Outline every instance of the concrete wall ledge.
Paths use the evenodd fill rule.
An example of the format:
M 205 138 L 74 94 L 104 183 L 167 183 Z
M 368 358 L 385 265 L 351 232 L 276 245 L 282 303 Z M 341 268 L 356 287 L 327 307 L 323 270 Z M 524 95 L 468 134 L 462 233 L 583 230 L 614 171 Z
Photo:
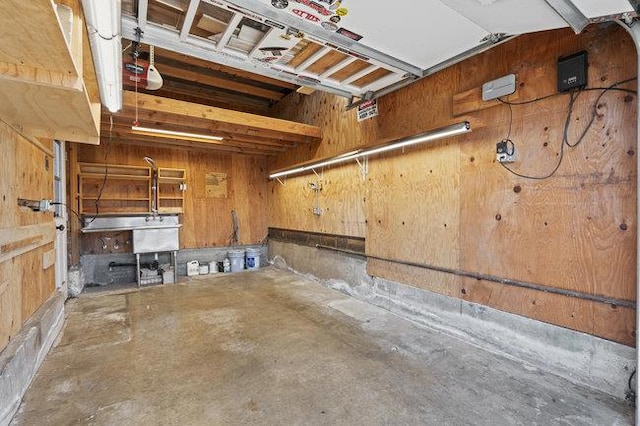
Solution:
M 366 262 L 364 258 L 278 241 L 269 241 L 269 256 L 275 266 L 302 275 L 323 285 L 372 304 L 420 324 L 443 332 L 483 349 L 523 362 L 523 368 L 544 370 L 580 384 L 602 391 L 619 398 L 624 398 L 628 380 L 635 367 L 635 348 L 630 347 L 593 336 L 491 308 L 395 282 L 369 276 L 366 272 Z
M 36 312 L 24 325 L 20 332 L 15 336 L 0 354 L 0 426 L 8 425 L 20 405 L 23 396 L 43 361 L 63 327 L 64 323 L 64 302 L 67 296 L 62 292 L 56 291 Z

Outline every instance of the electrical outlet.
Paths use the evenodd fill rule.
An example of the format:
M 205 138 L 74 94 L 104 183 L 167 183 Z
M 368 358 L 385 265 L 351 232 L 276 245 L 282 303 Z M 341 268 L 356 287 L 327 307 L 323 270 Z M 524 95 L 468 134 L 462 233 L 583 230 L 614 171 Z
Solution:
M 496 160 L 501 163 L 512 163 L 516 161 L 516 157 L 515 146 L 511 141 L 507 141 L 503 140 L 496 144 Z
M 321 216 L 323 211 L 322 208 L 318 207 L 315 207 L 313 210 L 314 215 L 319 216 Z

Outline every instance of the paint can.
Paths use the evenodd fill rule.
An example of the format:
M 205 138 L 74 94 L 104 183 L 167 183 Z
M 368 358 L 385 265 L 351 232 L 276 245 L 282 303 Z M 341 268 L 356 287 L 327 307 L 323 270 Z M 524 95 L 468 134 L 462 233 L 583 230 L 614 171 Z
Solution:
M 191 261 L 187 262 L 187 276 L 194 276 L 199 274 L 199 263 L 196 259 Z
M 213 274 L 218 272 L 218 264 L 216 261 L 212 261 L 210 262 L 209 263 L 209 274 Z
M 250 270 L 254 270 L 259 269 L 260 265 L 260 254 L 261 250 L 254 248 L 246 248 L 246 268 Z
M 233 272 L 238 272 L 243 270 L 245 265 L 244 266 L 245 258 L 245 250 L 232 250 L 228 252 L 228 257 L 230 261 L 231 266 L 230 271 Z
M 204 264 L 199 266 L 199 274 L 201 275 L 205 275 L 209 274 L 209 268 L 208 264 Z

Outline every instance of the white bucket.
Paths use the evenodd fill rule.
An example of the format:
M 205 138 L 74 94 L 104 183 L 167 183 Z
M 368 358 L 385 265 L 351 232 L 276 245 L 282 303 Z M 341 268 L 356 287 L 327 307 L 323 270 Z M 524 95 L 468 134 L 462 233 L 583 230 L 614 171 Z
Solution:
M 254 270 L 259 269 L 260 265 L 260 249 L 250 248 L 246 248 L 246 268 L 250 270 Z
M 209 273 L 209 266 L 206 264 L 199 266 L 199 274 L 201 275 L 205 275 Z
M 187 262 L 187 276 L 194 276 L 199 274 L 199 263 L 196 259 L 191 261 Z
M 216 261 L 213 261 L 209 262 L 209 272 L 210 274 L 217 273 L 218 271 L 218 265 Z
M 242 271 L 244 268 L 245 254 L 245 250 L 233 250 L 228 252 L 228 257 L 230 261 L 231 265 L 231 272 L 235 272 Z

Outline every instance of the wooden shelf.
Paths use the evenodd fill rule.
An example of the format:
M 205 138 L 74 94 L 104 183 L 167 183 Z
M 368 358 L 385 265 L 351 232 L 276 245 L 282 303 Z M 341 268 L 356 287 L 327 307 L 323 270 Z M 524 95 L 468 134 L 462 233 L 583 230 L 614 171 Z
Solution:
M 79 210 L 81 214 L 102 215 L 121 213 L 138 213 L 151 212 L 151 168 L 142 166 L 132 166 L 109 164 L 78 163 Z M 99 204 L 96 209 L 96 200 Z
M 98 163 L 79 163 L 78 165 L 81 173 L 84 175 L 89 175 L 94 174 L 103 176 L 106 171 L 111 177 L 113 175 L 130 177 L 137 176 L 147 179 L 151 177 L 151 171 L 150 167 L 121 165 Z
M 183 186 L 185 182 L 185 169 L 158 168 L 158 211 L 164 213 L 183 213 L 184 201 L 184 193 Z
M 139 199 L 133 198 L 124 198 L 104 197 L 100 197 L 100 201 L 148 201 L 148 198 L 137 198 Z M 85 196 L 84 198 L 83 196 L 83 200 L 90 201 L 94 201 L 98 199 L 98 197 L 89 197 Z
M 174 213 L 179 214 L 183 213 L 183 208 L 181 207 L 163 207 L 159 209 L 160 214 L 161 213 Z
M 116 174 L 118 175 L 113 175 L 109 172 L 107 176 L 107 180 L 133 180 L 148 181 L 151 177 L 142 176 L 128 175 L 124 175 Z M 103 179 L 105 178 L 104 174 L 97 174 L 92 173 L 88 174 L 84 174 L 81 176 L 85 179 Z
M 138 213 L 151 212 L 153 194 L 151 189 L 153 177 L 151 168 L 144 166 L 134 166 L 111 164 L 89 163 L 78 163 L 78 188 L 79 212 L 82 214 L 101 215 L 124 213 Z M 158 168 L 158 212 L 163 213 L 183 213 L 184 197 L 185 169 Z M 98 206 L 97 210 L 95 204 L 98 199 Z
M 26 136 L 51 138 L 95 144 L 99 144 L 100 108 L 97 85 L 81 8 L 78 0 L 60 0 L 61 16 L 68 15 L 63 23 L 58 17 L 57 8 L 51 0 L 2 0 L 0 4 L 0 26 L 3 30 L 3 47 L 0 53 L 0 118 Z

